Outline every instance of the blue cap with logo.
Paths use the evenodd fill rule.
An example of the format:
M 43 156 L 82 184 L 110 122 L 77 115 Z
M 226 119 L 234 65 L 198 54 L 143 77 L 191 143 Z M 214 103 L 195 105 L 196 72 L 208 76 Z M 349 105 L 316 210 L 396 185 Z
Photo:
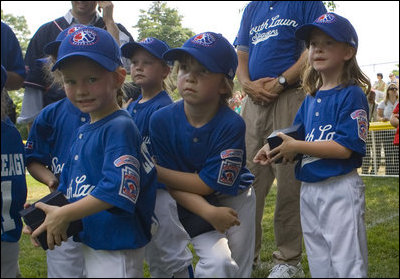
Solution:
M 358 48 L 358 37 L 356 31 L 351 23 L 345 18 L 341 16 L 334 13 L 326 13 L 317 18 L 313 23 L 303 25 L 296 30 L 295 35 L 298 39 L 304 40 L 308 41 L 313 28 L 318 28 L 331 37 L 335 40 L 341 42 L 348 43 L 356 49 Z
M 62 40 L 68 35 L 80 29 L 85 27 L 85 25 L 82 25 L 79 24 L 75 25 L 66 29 L 65 29 L 61 32 L 59 34 L 55 40 L 45 45 L 44 49 L 44 53 L 48 55 L 51 55 L 56 56 L 57 54 L 58 48 L 61 43 Z
M 121 48 L 121 52 L 123 57 L 125 57 L 129 59 L 131 58 L 135 50 L 142 48 L 149 52 L 151 54 L 159 59 L 163 60 L 163 55 L 166 51 L 170 49 L 170 48 L 167 43 L 163 41 L 153 37 L 147 37 L 141 41 L 137 43 L 138 42 L 129 42 L 124 44 Z
M 192 56 L 209 71 L 215 73 L 224 73 L 229 79 L 233 80 L 235 75 L 238 64 L 238 60 L 236 52 L 233 46 L 220 34 L 209 32 L 205 32 L 194 36 L 185 42 L 182 47 L 169 50 L 163 56 L 165 60 L 177 60 L 184 52 Z
M 122 66 L 121 55 L 120 49 L 117 43 L 110 33 L 105 30 L 100 28 L 87 26 L 76 31 L 68 35 L 61 43 L 58 50 L 58 58 L 51 71 L 58 69 L 65 60 L 74 56 L 84 56 L 96 62 L 109 71 L 113 72 L 120 66 Z
M 2 64 L 1 66 L 1 91 L 2 91 L 5 85 L 7 78 L 7 72 L 3 66 Z

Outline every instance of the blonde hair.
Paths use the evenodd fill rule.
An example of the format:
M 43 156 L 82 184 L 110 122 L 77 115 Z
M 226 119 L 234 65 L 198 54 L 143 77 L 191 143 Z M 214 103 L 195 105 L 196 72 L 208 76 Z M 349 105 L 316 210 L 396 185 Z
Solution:
M 385 105 L 387 105 L 387 103 L 389 100 L 389 91 L 392 87 L 393 89 L 393 87 L 398 89 L 397 84 L 392 82 L 393 83 L 389 83 L 389 85 L 387 87 L 385 96 L 384 101 Z M 399 97 L 397 93 L 396 95 L 396 99 L 400 98 Z
M 225 75 L 224 76 L 224 84 L 227 90 L 226 93 L 222 94 L 221 93 L 220 104 L 225 105 L 229 105 L 229 101 L 233 96 L 234 82 Z M 179 58 L 174 65 L 176 73 L 180 70 L 179 69 L 181 63 L 186 63 L 191 64 L 195 61 L 198 61 L 190 55 L 184 53 Z
M 353 57 L 349 60 L 345 62 L 342 73 L 340 79 L 340 83 L 342 88 L 352 85 L 356 85 L 362 88 L 366 95 L 371 91 L 371 84 L 369 79 L 362 71 L 358 65 L 356 58 L 356 53 L 354 53 Z M 304 68 L 305 68 L 302 72 L 301 78 L 302 82 L 302 86 L 306 93 L 310 94 L 311 96 L 315 96 L 316 93 L 322 85 L 322 78 L 320 74 L 312 67 L 307 58 Z M 352 47 L 349 44 L 348 47 Z

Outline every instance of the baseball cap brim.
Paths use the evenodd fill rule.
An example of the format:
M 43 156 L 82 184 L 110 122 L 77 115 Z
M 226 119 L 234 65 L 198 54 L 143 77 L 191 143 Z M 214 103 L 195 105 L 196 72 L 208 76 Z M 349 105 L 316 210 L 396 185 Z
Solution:
M 95 53 L 81 52 L 75 52 L 68 54 L 61 58 L 57 60 L 57 61 L 52 68 L 52 71 L 56 71 L 55 70 L 60 68 L 62 63 L 66 61 L 68 58 L 76 56 L 82 56 L 90 59 L 99 64 L 107 70 L 111 72 L 114 72 L 117 68 L 118 66 L 122 66 L 122 62 L 118 63 L 116 63 L 112 60 L 100 54 Z
M 182 47 L 180 48 L 176 48 L 165 52 L 163 56 L 164 60 L 170 61 L 177 60 L 185 53 L 190 55 L 195 58 L 198 62 L 211 72 L 216 73 L 224 73 L 224 71 L 216 64 L 212 58 L 206 55 L 200 51 L 194 48 L 190 48 Z
M 324 29 L 324 25 L 316 24 L 311 23 L 313 24 L 306 24 L 302 26 L 295 31 L 295 37 L 301 40 L 306 40 L 304 41 L 309 42 L 310 35 L 314 28 L 318 29 L 322 31 L 337 41 L 341 42 L 348 43 L 345 38 L 341 38 L 338 34 L 339 33 L 332 33 L 332 28 L 327 27 L 325 28 Z M 357 46 L 354 42 L 354 44 L 349 44 L 351 45 L 356 48 L 357 48 Z
M 149 47 L 143 44 L 138 43 L 134 42 L 127 42 L 129 43 L 125 43 L 121 48 L 121 52 L 122 56 L 129 59 L 133 57 L 132 56 L 135 50 L 140 49 L 144 49 L 150 53 L 154 56 L 162 60 L 163 58 L 153 50 Z

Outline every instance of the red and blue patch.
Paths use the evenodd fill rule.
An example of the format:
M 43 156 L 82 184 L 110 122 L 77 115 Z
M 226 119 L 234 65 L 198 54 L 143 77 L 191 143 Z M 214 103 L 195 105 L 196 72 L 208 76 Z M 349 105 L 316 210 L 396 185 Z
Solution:
M 132 202 L 136 204 L 136 202 L 139 196 L 140 188 L 140 178 L 139 174 L 132 169 L 128 167 L 126 167 L 122 169 L 122 179 L 120 188 L 119 195 L 126 198 Z
M 209 33 L 202 33 L 193 38 L 192 42 L 195 44 L 199 44 L 203 46 L 211 46 L 216 40 L 214 36 Z
M 358 130 L 358 137 L 365 142 L 366 142 L 368 134 L 368 121 L 367 114 L 365 110 L 360 109 L 351 113 L 351 117 L 353 120 L 357 120 Z
M 137 169 L 139 169 L 139 162 L 134 156 L 130 155 L 124 155 L 122 156 L 121 156 L 114 161 L 114 166 L 119 167 L 123 165 L 131 165 L 135 167 Z
M 233 185 L 237 178 L 239 173 L 242 166 L 241 162 L 238 162 L 230 160 L 223 160 L 221 164 L 217 183 L 227 186 L 233 186 Z
M 88 29 L 82 29 L 74 34 L 71 40 L 73 45 L 84 46 L 94 45 L 97 41 L 98 36 L 97 36 L 96 32 L 93 31 Z
M 320 16 L 320 17 L 315 20 L 316 23 L 321 23 L 326 24 L 333 23 L 336 19 L 336 17 L 332 14 L 326 13 L 328 14 L 324 14 Z

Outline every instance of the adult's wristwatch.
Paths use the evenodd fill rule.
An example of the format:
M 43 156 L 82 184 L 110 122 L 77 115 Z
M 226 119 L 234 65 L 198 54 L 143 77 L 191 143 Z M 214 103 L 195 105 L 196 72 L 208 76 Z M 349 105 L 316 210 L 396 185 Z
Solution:
M 278 76 L 278 83 L 284 87 L 285 88 L 289 87 L 288 86 L 288 83 L 286 79 L 283 75 L 279 75 L 281 76 Z

